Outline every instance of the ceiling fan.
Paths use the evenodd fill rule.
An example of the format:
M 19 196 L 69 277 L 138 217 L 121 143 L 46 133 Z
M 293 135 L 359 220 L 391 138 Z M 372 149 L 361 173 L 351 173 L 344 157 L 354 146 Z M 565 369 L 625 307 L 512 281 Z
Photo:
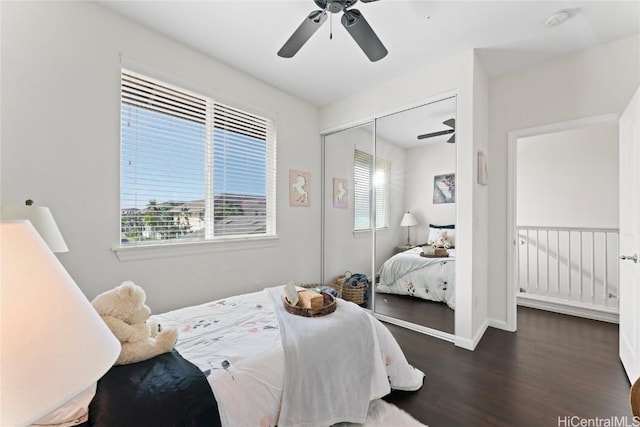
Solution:
M 298 51 L 322 25 L 327 19 L 327 12 L 334 13 L 343 12 L 341 23 L 370 60 L 374 62 L 379 60 L 386 56 L 388 52 L 369 24 L 358 9 L 348 9 L 355 4 L 358 0 L 314 0 L 315 3 L 321 10 L 312 11 L 308 16 L 289 38 L 278 52 L 279 57 L 292 58 Z M 378 0 L 359 0 L 365 3 L 372 2 Z
M 455 143 L 455 118 L 451 118 L 444 121 L 443 124 L 451 128 L 446 130 L 440 131 L 419 135 L 418 135 L 417 139 L 423 139 L 449 134 L 454 134 L 445 142 L 450 143 Z

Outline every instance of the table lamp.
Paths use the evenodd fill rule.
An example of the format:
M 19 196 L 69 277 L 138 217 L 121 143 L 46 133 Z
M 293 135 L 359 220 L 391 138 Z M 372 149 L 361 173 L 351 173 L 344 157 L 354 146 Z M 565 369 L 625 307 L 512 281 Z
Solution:
M 69 251 L 67 246 L 48 207 L 33 206 L 33 200 L 27 199 L 24 206 L 10 205 L 2 209 L 1 216 L 2 220 L 9 220 L 26 219 L 30 221 L 37 231 L 47 244 L 53 253 L 57 253 Z
M 0 364 L 0 426 L 18 426 L 27 425 L 41 418 L 75 397 L 96 382 L 114 363 L 120 351 L 120 344 L 31 223 L 26 220 L 0 221 L 0 329 L 1 333 Z
M 404 214 L 400 224 L 400 226 L 405 227 L 407 227 L 407 245 L 411 247 L 410 240 L 410 227 L 413 226 L 417 225 L 418 223 L 415 217 L 409 212 L 408 212 Z

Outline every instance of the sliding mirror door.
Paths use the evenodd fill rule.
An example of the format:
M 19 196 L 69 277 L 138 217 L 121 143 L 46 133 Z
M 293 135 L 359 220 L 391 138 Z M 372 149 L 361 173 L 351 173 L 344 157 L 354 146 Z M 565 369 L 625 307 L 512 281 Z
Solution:
M 375 264 L 376 282 L 374 289 L 375 313 L 383 318 L 395 319 L 412 327 L 418 326 L 453 336 L 455 332 L 454 318 L 455 298 L 455 223 L 456 216 L 455 187 L 456 157 L 455 130 L 456 98 L 452 97 L 446 99 L 403 111 L 377 119 L 375 123 L 375 171 L 374 182 L 376 206 Z M 430 244 L 438 240 L 442 241 L 440 245 Z
M 373 250 L 373 234 L 371 228 L 370 214 L 372 203 L 371 184 L 374 172 L 373 163 L 374 154 L 373 123 L 362 125 L 323 135 L 324 162 L 323 185 L 324 190 L 323 209 L 323 282 L 328 285 L 347 272 L 366 276 L 370 280 L 373 276 L 372 254 Z M 365 294 L 364 289 L 361 295 L 355 294 L 355 298 L 362 298 L 362 306 L 371 308 L 370 288 Z

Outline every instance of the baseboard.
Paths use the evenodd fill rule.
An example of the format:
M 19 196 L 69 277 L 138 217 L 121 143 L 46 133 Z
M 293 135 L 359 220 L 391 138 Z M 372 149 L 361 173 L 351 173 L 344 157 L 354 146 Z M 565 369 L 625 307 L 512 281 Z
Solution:
M 547 297 L 530 294 L 518 294 L 517 299 L 517 304 L 521 306 L 538 309 L 585 318 L 612 323 L 619 323 L 619 317 L 618 310 L 613 308 L 607 308 L 585 305 Z
M 461 338 L 456 336 L 455 339 L 455 345 L 462 348 L 472 351 L 474 351 L 487 329 L 489 325 L 489 321 L 485 321 L 475 334 L 472 339 Z
M 488 322 L 488 326 L 499 329 L 511 332 L 514 332 L 508 326 L 507 322 L 505 321 L 498 320 L 494 319 L 489 319 Z
M 450 342 L 455 343 L 455 336 L 452 334 L 444 332 L 434 329 L 395 318 L 378 313 L 374 313 L 374 317 L 384 322 L 390 323 L 399 326 L 418 332 L 444 340 Z

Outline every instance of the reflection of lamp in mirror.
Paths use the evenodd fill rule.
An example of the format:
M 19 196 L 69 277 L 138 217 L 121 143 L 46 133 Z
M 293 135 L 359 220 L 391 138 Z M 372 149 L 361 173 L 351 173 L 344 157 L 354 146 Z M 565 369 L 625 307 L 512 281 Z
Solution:
M 415 217 L 410 212 L 406 212 L 408 213 L 405 213 L 401 221 L 400 226 L 405 227 L 407 227 L 407 245 L 411 247 L 410 240 L 410 227 L 413 226 L 417 225 L 418 223 Z
M 2 297 L 0 303 L 0 329 L 2 341 L 0 364 L 2 375 L 0 402 L 0 426 L 28 425 L 64 405 L 64 409 L 77 413 L 71 406 L 88 406 L 88 401 L 81 403 L 75 399 L 95 383 L 113 364 L 120 351 L 120 344 L 31 223 L 25 220 L 0 222 L 0 281 L 2 285 Z

